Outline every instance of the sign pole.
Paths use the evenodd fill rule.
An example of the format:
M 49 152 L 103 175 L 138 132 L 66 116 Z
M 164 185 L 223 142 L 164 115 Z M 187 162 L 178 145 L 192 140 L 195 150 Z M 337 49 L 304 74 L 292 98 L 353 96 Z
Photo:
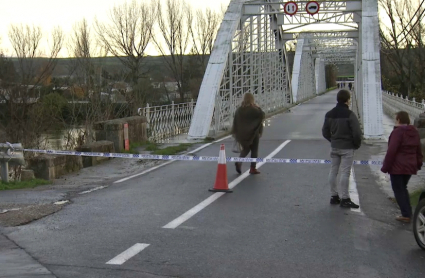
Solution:
M 129 151 L 130 150 L 129 137 L 129 127 L 128 123 L 125 123 L 124 126 L 124 147 L 126 151 Z
M 8 162 L 4 161 L 3 161 L 0 163 L 1 167 L 1 178 L 4 183 L 8 183 L 9 181 L 8 166 Z

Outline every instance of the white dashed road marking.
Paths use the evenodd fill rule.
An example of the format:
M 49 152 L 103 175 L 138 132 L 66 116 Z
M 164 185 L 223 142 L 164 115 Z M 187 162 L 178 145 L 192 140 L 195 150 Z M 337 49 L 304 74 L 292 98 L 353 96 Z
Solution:
M 174 229 L 176 228 L 189 219 L 199 212 L 218 199 L 222 196 L 226 194 L 226 193 L 219 192 L 214 194 L 183 214 L 166 225 L 162 228 L 170 229 Z M 249 176 L 249 171 L 248 170 L 229 184 L 229 189 L 233 188 L 241 182 L 247 177 Z M 291 141 L 287 140 L 266 157 L 266 159 L 274 157 L 278 153 Z M 259 168 L 266 163 L 262 162 L 257 164 L 257 168 Z
M 147 247 L 149 246 L 149 244 L 145 244 L 137 243 L 122 253 L 112 259 L 105 264 L 116 265 L 121 265 L 142 251 Z
M 351 168 L 351 172 L 349 180 L 349 189 L 350 197 L 352 201 L 360 206 L 359 199 L 359 195 L 357 189 L 357 185 L 355 179 L 355 175 L 353 167 Z M 362 213 L 361 209 L 360 208 L 356 209 L 352 208 L 351 211 L 355 212 Z

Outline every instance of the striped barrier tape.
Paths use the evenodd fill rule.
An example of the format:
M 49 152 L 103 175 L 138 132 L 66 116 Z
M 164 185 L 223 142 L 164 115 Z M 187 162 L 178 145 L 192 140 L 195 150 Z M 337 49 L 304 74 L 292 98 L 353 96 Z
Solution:
M 97 157 L 120 158 L 133 159 L 162 160 L 194 161 L 209 162 L 218 162 L 218 157 L 189 155 L 163 155 L 141 154 L 115 153 L 105 153 L 87 152 L 69 151 L 47 150 L 28 149 L 24 149 L 25 152 L 31 152 L 48 154 L 53 155 L 61 155 L 80 156 Z M 240 162 L 275 163 L 298 164 L 331 164 L 331 160 L 315 159 L 297 159 L 275 158 L 250 158 L 226 157 L 227 162 Z M 352 162 L 355 165 L 382 165 L 382 161 L 357 160 Z

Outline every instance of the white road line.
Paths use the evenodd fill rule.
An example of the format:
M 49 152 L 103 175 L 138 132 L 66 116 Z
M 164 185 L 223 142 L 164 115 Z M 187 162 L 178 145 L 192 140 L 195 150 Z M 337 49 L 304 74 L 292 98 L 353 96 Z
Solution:
M 131 179 L 145 174 L 170 164 L 177 161 L 175 161 L 172 160 L 165 163 L 158 165 L 140 173 L 124 178 L 114 182 L 114 184 L 123 182 Z M 194 150 L 184 154 L 185 155 L 187 155 L 189 153 L 194 153 L 207 147 L 215 143 L 221 142 L 222 141 L 231 137 L 230 135 L 225 137 L 210 143 L 208 143 Z
M 168 229 L 174 229 L 176 228 L 199 212 L 218 199 L 222 196 L 226 194 L 226 193 L 219 192 L 214 194 L 186 212 L 166 225 L 161 228 Z M 249 176 L 249 171 L 247 171 L 234 180 L 229 184 L 229 189 L 232 189 L 245 179 L 245 178 Z M 284 148 L 291 140 L 287 140 L 265 158 L 272 158 Z M 262 162 L 257 164 L 258 169 L 266 163 Z
M 355 179 L 355 175 L 353 167 L 352 166 L 349 181 L 349 191 L 351 200 L 355 203 L 359 205 L 360 205 L 359 200 L 359 195 L 357 189 L 357 185 Z M 356 209 L 352 208 L 351 211 L 355 212 L 362 213 L 361 209 L 360 208 Z
M 87 194 L 92 192 L 106 188 L 106 186 L 100 186 L 86 191 L 80 192 L 79 195 Z
M 139 253 L 151 244 L 145 244 L 137 243 L 122 253 L 112 259 L 105 264 L 116 265 L 121 265 L 128 260 Z

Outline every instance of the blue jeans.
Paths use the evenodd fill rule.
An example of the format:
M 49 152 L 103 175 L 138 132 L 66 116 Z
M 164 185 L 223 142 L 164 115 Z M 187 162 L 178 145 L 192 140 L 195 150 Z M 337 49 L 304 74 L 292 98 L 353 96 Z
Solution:
M 330 187 L 331 196 L 338 196 L 338 192 L 337 177 L 340 172 L 340 179 L 339 183 L 341 191 L 341 199 L 350 199 L 349 190 L 349 178 L 351 173 L 351 169 L 353 164 L 354 154 L 354 149 L 340 149 L 332 148 L 331 153 L 332 162 L 331 164 L 331 168 L 328 179 Z

